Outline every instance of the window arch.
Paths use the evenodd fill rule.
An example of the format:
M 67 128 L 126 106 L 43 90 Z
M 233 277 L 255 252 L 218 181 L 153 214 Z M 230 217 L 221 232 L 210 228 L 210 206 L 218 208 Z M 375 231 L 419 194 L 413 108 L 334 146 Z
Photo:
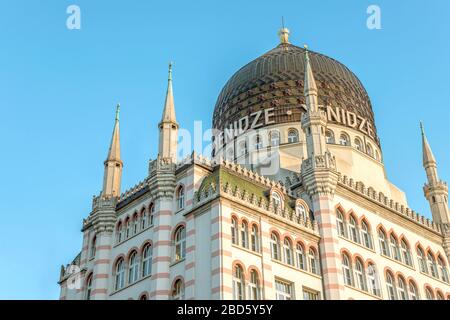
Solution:
M 350 257 L 345 253 L 343 253 L 342 256 L 342 268 L 344 280 L 344 283 L 347 285 L 352 286 L 353 284 L 352 269 Z
M 371 263 L 369 263 L 367 269 L 368 289 L 370 293 L 374 295 L 379 296 L 381 295 L 381 292 L 379 283 L 378 274 L 375 265 Z
M 342 134 L 341 132 L 339 143 L 340 141 L 340 145 L 346 146 L 350 146 L 350 139 L 348 135 L 349 134 L 347 134 L 343 132 Z
M 232 217 L 231 222 L 231 230 L 232 244 L 236 244 L 237 245 L 239 243 L 238 238 L 238 222 L 236 217 Z
M 303 219 L 303 221 L 306 221 L 307 219 L 307 213 L 306 209 L 304 205 L 300 203 L 299 202 L 296 206 L 295 210 L 296 214 L 299 219 Z
M 269 132 L 270 138 L 270 144 L 272 147 L 279 146 L 280 144 L 280 134 L 278 130 L 273 130 Z
M 445 300 L 443 293 L 441 291 L 437 291 L 436 294 L 436 300 Z
M 401 242 L 401 248 L 402 258 L 403 262 L 407 265 L 412 266 L 412 262 L 410 249 L 408 244 L 405 239 L 402 239 Z
M 233 270 L 233 296 L 234 300 L 244 300 L 245 298 L 245 293 L 244 286 L 245 288 L 244 278 L 244 274 L 243 269 L 240 265 L 236 264 Z
M 448 283 L 449 281 L 449 277 L 447 268 L 445 263 L 442 257 L 440 255 L 438 258 L 438 263 L 440 272 L 440 276 L 441 280 Z
M 138 278 L 138 269 L 139 264 L 138 263 L 138 259 L 137 252 L 135 251 L 133 251 L 129 257 L 128 272 L 128 283 L 134 283 Z
M 303 245 L 299 242 L 296 245 L 296 252 L 297 264 L 297 268 L 304 270 L 306 270 L 305 255 L 305 253 Z
M 94 258 L 96 253 L 96 243 L 97 239 L 96 235 L 95 235 L 92 240 L 91 244 L 90 253 L 90 258 Z
M 297 129 L 291 128 L 288 131 L 288 143 L 294 143 L 299 142 L 299 135 Z
M 419 300 L 420 298 L 419 293 L 417 287 L 413 281 L 411 280 L 410 279 L 408 287 L 409 289 L 409 296 L 411 300 Z
M 91 300 L 92 290 L 93 276 L 92 272 L 88 277 L 86 283 L 85 300 Z
M 152 265 L 153 259 L 152 261 L 153 253 L 153 248 L 151 244 L 147 244 L 144 248 L 142 254 L 142 276 L 145 277 L 151 275 L 152 271 Z
M 139 300 L 148 300 L 147 295 L 146 294 L 142 294 L 139 298 Z
M 390 249 L 392 256 L 392 258 L 398 261 L 401 261 L 399 249 L 398 241 L 396 237 L 392 234 L 390 236 Z
M 250 273 L 249 290 L 249 299 L 252 300 L 259 300 L 261 299 L 260 295 L 260 285 L 259 278 L 258 274 L 256 270 L 251 270 Z
M 283 246 L 284 252 L 284 263 L 291 265 L 293 265 L 293 252 L 292 243 L 287 237 L 286 239 L 285 237 Z
M 389 245 L 388 247 L 385 231 L 380 228 L 378 231 L 378 235 L 380 246 L 381 253 L 386 256 L 389 256 Z
M 117 262 L 115 266 L 115 290 L 118 290 L 124 287 L 125 281 L 125 264 L 123 258 L 120 258 Z
M 432 253 L 430 252 L 428 252 L 427 256 L 428 266 L 431 275 L 436 278 L 437 276 L 437 268 L 435 259 Z
M 349 233 L 350 239 L 354 242 L 359 243 L 358 230 L 356 219 L 352 216 L 354 215 L 350 215 L 349 222 Z
M 251 247 L 252 251 L 257 252 L 259 252 L 259 242 L 260 244 L 259 235 L 258 226 L 254 224 L 252 225 L 251 236 Z
M 172 300 L 184 300 L 184 284 L 182 280 L 183 279 L 178 279 L 174 282 L 172 290 Z
M 184 226 L 180 226 L 176 229 L 174 237 L 174 260 L 177 261 L 183 260 L 185 256 L 186 238 L 185 228 Z
M 364 151 L 363 149 L 363 145 L 361 139 L 357 137 L 357 139 L 356 137 L 354 141 L 355 145 L 355 148 L 359 151 L 363 152 Z
M 389 299 L 392 300 L 396 300 L 396 291 L 394 277 L 391 273 L 392 272 L 387 271 L 386 274 L 386 285 Z
M 131 226 L 130 219 L 128 216 L 125 221 L 125 239 L 128 239 L 130 237 L 131 233 Z
M 116 233 L 116 242 L 119 243 L 123 240 L 123 227 L 122 222 L 119 222 L 117 226 Z
M 361 225 L 361 234 L 362 242 L 364 246 L 371 249 L 373 248 L 372 241 L 372 237 L 368 223 L 364 220 L 362 220 Z
M 319 274 L 319 270 L 317 255 L 315 249 L 311 248 L 309 250 L 308 256 L 309 254 L 309 261 L 310 271 L 315 274 Z
M 144 207 L 141 211 L 140 217 L 141 229 L 142 230 L 144 230 L 147 226 L 148 221 L 147 220 L 147 215 L 146 210 Z
M 278 236 L 276 233 L 272 232 L 271 237 L 271 255 L 272 259 L 279 260 L 281 260 L 280 243 L 280 241 Z
M 344 237 L 346 236 L 346 232 L 345 221 L 343 213 L 338 208 L 337 213 L 337 223 L 338 233 L 339 235 Z
M 370 157 L 374 157 L 373 149 L 370 143 L 367 143 L 366 145 L 366 149 L 367 153 Z
M 403 277 L 399 276 L 398 279 L 398 299 L 401 300 L 408 300 L 407 286 L 405 281 Z
M 434 300 L 434 294 L 431 288 L 430 287 L 426 287 L 425 290 L 425 295 L 427 300 Z
M 241 225 L 241 243 L 242 247 L 247 248 L 249 247 L 248 238 L 248 225 L 246 221 L 243 221 Z
M 335 144 L 335 140 L 334 133 L 333 131 L 328 129 L 328 131 L 327 129 L 325 134 L 326 142 L 326 143 L 331 144 Z
M 177 209 L 179 210 L 183 209 L 185 204 L 185 191 L 183 186 L 181 184 L 176 191 Z
M 356 285 L 358 289 L 365 291 L 367 290 L 365 272 L 363 262 L 358 258 L 357 257 L 355 264 Z
M 137 212 L 133 215 L 132 222 L 132 228 L 131 232 L 133 236 L 134 235 L 138 233 L 139 231 L 139 227 L 138 214 Z
M 272 203 L 273 201 L 273 206 L 275 210 L 280 209 L 282 209 L 282 199 L 278 192 L 274 191 L 271 193 Z
M 417 251 L 417 256 L 419 267 L 421 272 L 426 273 L 428 273 L 428 270 L 426 261 L 425 256 L 423 251 L 419 246 L 416 251 Z
M 149 207 L 149 226 L 152 226 L 154 222 L 155 208 L 155 204 L 153 203 L 151 203 Z

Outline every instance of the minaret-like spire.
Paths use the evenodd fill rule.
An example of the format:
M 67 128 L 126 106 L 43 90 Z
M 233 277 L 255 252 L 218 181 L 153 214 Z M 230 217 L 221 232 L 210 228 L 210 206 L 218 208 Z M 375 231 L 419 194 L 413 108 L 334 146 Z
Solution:
M 424 189 L 424 194 L 429 203 L 433 218 L 433 221 L 440 223 L 449 223 L 450 219 L 448 205 L 448 188 L 447 184 L 439 179 L 437 168 L 437 163 L 425 134 L 422 122 L 420 123 L 422 138 L 423 166 L 426 172 L 428 183 L 425 184 Z
M 305 66 L 304 89 L 304 93 L 307 107 L 308 111 L 318 111 L 318 92 L 309 57 L 308 48 L 305 44 Z
M 164 108 L 161 121 L 159 124 L 159 128 L 160 132 L 159 137 L 159 150 L 158 157 L 165 159 L 171 159 L 172 163 L 176 163 L 177 157 L 176 153 L 177 153 L 178 128 L 178 124 L 176 121 L 174 100 L 173 96 L 172 81 L 172 63 L 169 63 L 168 78 L 168 83 L 165 101 Z
M 123 163 L 120 157 L 120 135 L 119 120 L 120 104 L 117 104 L 115 118 L 115 122 L 112 136 L 107 158 L 104 163 L 105 168 L 104 171 L 104 175 L 102 195 L 106 197 L 116 196 L 120 196 L 120 191 L 121 179 Z

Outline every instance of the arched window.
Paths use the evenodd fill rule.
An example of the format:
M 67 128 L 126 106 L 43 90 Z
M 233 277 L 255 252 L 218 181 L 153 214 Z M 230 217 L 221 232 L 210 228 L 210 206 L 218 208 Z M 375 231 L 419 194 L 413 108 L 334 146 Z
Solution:
M 392 233 L 390 236 L 390 246 L 392 257 L 393 258 L 396 260 L 401 261 L 399 250 L 398 242 L 394 235 Z
M 236 218 L 234 217 L 232 217 L 231 224 L 231 230 L 232 244 L 238 244 L 238 223 Z
M 286 264 L 293 265 L 293 253 L 292 244 L 290 240 L 286 238 L 285 240 L 284 238 L 284 243 L 283 247 L 284 251 L 284 261 Z
M 350 144 L 350 140 L 349 136 L 345 133 L 342 133 L 340 136 L 340 141 L 339 141 L 341 145 L 345 146 L 349 146 Z
M 144 248 L 142 256 L 142 276 L 145 277 L 151 275 L 152 271 L 152 263 L 153 249 L 151 245 L 149 244 L 147 244 Z
M 417 289 L 417 287 L 413 281 L 410 281 L 409 284 L 409 298 L 412 300 L 419 300 L 420 298 L 419 293 Z
M 131 226 L 130 219 L 128 216 L 125 223 L 126 230 L 125 228 L 125 238 L 128 239 L 130 237 L 131 233 Z
M 370 263 L 367 268 L 368 288 L 370 293 L 374 295 L 379 296 L 381 295 L 381 292 L 378 279 L 378 276 L 375 265 L 374 265 Z
M 148 221 L 147 220 L 147 214 L 145 209 L 146 208 L 142 209 L 141 214 L 141 230 L 144 230 L 147 226 Z
M 296 248 L 297 267 L 298 268 L 304 270 L 306 270 L 306 266 L 304 253 L 304 249 L 301 243 L 297 243 Z
M 398 299 L 401 300 L 408 300 L 408 297 L 406 284 L 405 280 L 401 277 L 398 277 Z
M 151 205 L 150 203 L 149 210 L 149 226 L 152 226 L 154 222 L 155 206 L 153 203 Z
M 387 272 L 386 275 L 386 285 L 389 299 L 391 300 L 395 300 L 396 299 L 396 295 L 395 284 L 393 275 L 389 272 Z
M 335 144 L 335 139 L 333 131 L 329 130 L 326 130 L 325 136 L 326 140 L 326 143 L 333 144 Z
M 177 190 L 176 196 L 177 204 L 177 209 L 180 210 L 184 208 L 184 204 L 185 194 L 184 188 L 183 186 L 179 186 Z
M 256 135 L 254 141 L 255 145 L 255 149 L 258 150 L 262 149 L 263 145 L 262 139 L 260 135 Z
M 237 264 L 234 268 L 233 273 L 233 299 L 236 300 L 243 300 L 245 299 L 244 294 L 244 276 L 242 267 L 238 265 Z
M 437 277 L 437 269 L 436 262 L 431 252 L 430 251 L 427 255 L 428 265 L 428 267 L 432 276 L 435 277 Z
M 253 269 L 250 273 L 250 281 L 248 287 L 249 285 L 249 299 L 252 300 L 259 300 L 260 298 L 260 289 L 259 278 L 257 272 L 254 270 Z
M 132 224 L 132 233 L 133 235 L 137 234 L 139 230 L 139 226 L 138 215 L 136 212 L 134 216 L 133 215 Z
M 363 146 L 362 142 L 359 138 L 355 138 L 355 148 L 359 151 L 363 152 Z
M 292 128 L 291 127 L 288 131 L 288 143 L 295 143 L 299 141 L 299 137 L 298 132 L 296 129 Z
M 319 274 L 318 266 L 318 262 L 316 252 L 313 248 L 310 248 L 309 251 L 309 261 L 310 271 L 315 274 Z
M 119 243 L 123 240 L 123 227 L 121 222 L 120 221 L 117 227 L 116 234 L 116 242 Z
M 247 222 L 243 221 L 241 225 L 241 243 L 242 247 L 247 248 L 249 247 L 248 242 L 248 226 Z
M 430 289 L 432 288 L 426 287 L 425 291 L 425 295 L 427 300 L 434 300 L 434 294 L 432 290 Z
M 428 273 L 427 266 L 424 253 L 422 249 L 419 246 L 417 249 L 417 257 L 420 270 L 420 271 L 424 273 Z
M 90 258 L 94 258 L 96 253 L 96 237 L 95 235 L 91 243 L 90 256 Z
M 251 237 L 251 247 L 252 251 L 257 252 L 259 252 L 259 236 L 258 227 L 255 225 L 252 226 Z
M 271 236 L 271 255 L 272 259 L 279 260 L 281 260 L 280 248 L 280 244 L 278 236 L 274 233 L 272 233 Z
M 436 300 L 445 300 L 443 293 L 441 291 L 437 291 L 436 298 Z
M 441 256 L 438 257 L 438 261 L 440 272 L 441 280 L 448 283 L 449 281 L 449 277 L 447 268 L 445 263 Z
M 280 134 L 278 130 L 274 130 L 270 131 L 270 144 L 272 147 L 279 146 L 280 142 Z
M 306 221 L 307 218 L 307 214 L 306 209 L 304 205 L 299 203 L 299 204 L 296 205 L 296 211 L 297 217 L 303 220 L 304 221 Z
M 337 210 L 337 222 L 338 234 L 341 236 L 346 237 L 346 232 L 344 216 L 340 210 Z
M 281 203 L 281 199 L 280 195 L 276 192 L 272 192 L 271 197 L 272 197 L 273 205 L 275 210 L 280 209 L 282 209 Z
M 181 279 L 177 279 L 174 284 L 173 286 L 172 293 L 172 300 L 184 300 L 184 284 L 182 280 Z
M 144 294 L 140 296 L 139 300 L 148 300 L 147 296 L 148 295 Z
M 356 285 L 358 289 L 366 291 L 367 290 L 366 281 L 365 272 L 363 264 L 360 259 L 356 259 L 355 268 L 356 281 Z
M 411 256 L 410 249 L 407 243 L 404 239 L 402 239 L 401 244 L 401 249 L 403 262 L 407 265 L 412 266 L 412 261 Z
M 378 232 L 378 236 L 379 240 L 381 253 L 386 256 L 389 256 L 389 248 L 387 242 L 386 235 L 383 230 L 380 229 Z
M 115 290 L 118 290 L 124 287 L 125 281 L 125 268 L 124 261 L 125 260 L 121 259 L 116 263 L 115 272 Z
M 134 283 L 138 278 L 138 265 L 139 267 L 137 254 L 138 253 L 134 252 L 130 255 L 129 261 L 128 272 L 128 283 Z
M 178 227 L 175 233 L 174 239 L 175 255 L 174 257 L 176 262 L 177 261 L 184 259 L 185 255 L 186 239 L 185 229 L 183 226 L 179 226 L 181 227 Z
M 363 220 L 361 223 L 361 233 L 363 245 L 368 248 L 373 248 L 372 243 L 372 237 L 367 223 Z
M 357 229 L 357 225 L 355 220 L 353 216 L 350 216 L 349 223 L 349 231 L 350 239 L 354 242 L 360 243 L 359 242 L 358 233 Z
M 368 155 L 372 157 L 374 157 L 373 150 L 372 146 L 368 143 L 366 145 L 366 150 Z
M 247 145 L 246 141 L 241 141 L 238 146 L 239 146 L 239 156 L 243 156 L 243 155 L 247 154 L 248 150 L 247 149 Z
M 344 281 L 345 284 L 351 286 L 353 285 L 353 279 L 352 275 L 351 264 L 350 259 L 347 254 L 344 253 L 342 256 L 342 269 L 343 273 Z
M 88 278 L 86 282 L 86 286 L 85 297 L 86 300 L 91 300 L 92 288 L 93 277 L 92 273 L 91 273 Z
M 380 156 L 378 150 L 375 150 L 375 158 L 376 160 L 380 160 Z

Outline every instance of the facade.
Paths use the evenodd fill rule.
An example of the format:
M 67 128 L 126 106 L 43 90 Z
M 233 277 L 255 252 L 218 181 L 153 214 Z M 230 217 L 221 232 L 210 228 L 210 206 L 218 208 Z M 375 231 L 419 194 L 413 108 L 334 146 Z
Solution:
M 105 166 L 102 192 L 93 199 L 91 212 L 82 223 L 83 238 L 81 251 L 71 263 L 62 267 L 59 282 L 61 289 L 60 299 L 297 299 L 395 299 L 404 300 L 427 299 L 450 299 L 448 266 L 450 255 L 450 220 L 447 184 L 439 179 L 436 162 L 422 127 L 423 163 L 427 178 L 423 193 L 430 204 L 432 220 L 423 217 L 408 207 L 406 195 L 387 179 L 370 99 L 362 84 L 350 70 L 335 59 L 289 44 L 289 31 L 284 28 L 279 31 L 280 45 L 240 69 L 227 83 L 220 94 L 214 111 L 213 127 L 217 129 L 211 159 L 194 153 L 184 159 L 177 159 L 178 124 L 176 120 L 172 84 L 172 69 L 170 65 L 165 105 L 159 128 L 158 158 L 149 162 L 148 176 L 129 190 L 121 193 L 122 162 L 120 156 L 119 107 L 117 109 L 113 134 Z

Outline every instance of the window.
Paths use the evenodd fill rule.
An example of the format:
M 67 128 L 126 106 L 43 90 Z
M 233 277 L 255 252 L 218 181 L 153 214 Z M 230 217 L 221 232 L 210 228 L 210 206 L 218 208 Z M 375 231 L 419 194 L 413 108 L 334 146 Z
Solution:
M 439 256 L 438 261 L 440 272 L 441 280 L 448 283 L 449 281 L 449 277 L 447 268 L 445 264 L 445 263 L 441 257 L 440 258 Z
M 363 145 L 360 139 L 358 138 L 356 138 L 355 141 L 355 148 L 359 151 L 363 152 Z
M 305 288 L 303 288 L 303 299 L 306 300 L 319 300 L 319 292 L 317 291 Z
M 340 141 L 339 141 L 341 145 L 345 146 L 349 146 L 350 144 L 350 140 L 347 134 L 346 133 L 342 133 L 340 136 Z
M 297 243 L 296 248 L 297 267 L 298 268 L 304 270 L 306 270 L 306 267 L 304 253 L 304 249 L 301 243 Z
M 185 237 L 186 239 L 185 233 L 185 229 L 183 226 L 179 226 L 181 227 L 178 227 L 175 233 L 174 241 L 175 247 L 175 261 L 178 261 L 184 259 L 185 255 L 185 250 L 186 242 Z
M 303 220 L 304 221 L 306 221 L 307 217 L 306 209 L 304 205 L 302 204 L 297 204 L 296 207 L 296 211 L 297 217 Z
M 350 259 L 347 255 L 348 254 L 343 254 L 342 257 L 342 266 L 344 281 L 345 284 L 351 286 L 353 285 L 353 283 Z
M 149 212 L 149 225 L 152 226 L 154 222 L 155 206 L 153 203 L 151 205 L 150 203 Z
M 248 227 L 247 222 L 243 221 L 241 227 L 241 243 L 242 247 L 247 248 L 249 247 L 248 242 Z
M 340 210 L 338 210 L 337 213 L 337 222 L 338 234 L 341 236 L 345 237 L 346 235 L 345 226 L 344 217 Z
M 259 300 L 260 298 L 260 291 L 259 278 L 257 272 L 254 270 L 253 269 L 250 273 L 249 292 L 249 299 L 252 300 Z
M 121 259 L 117 262 L 115 270 L 115 290 L 118 290 L 124 287 L 125 273 L 124 275 L 125 271 L 124 261 L 125 260 Z
M 271 236 L 271 255 L 272 259 L 279 260 L 281 260 L 280 248 L 280 244 L 278 236 L 274 233 L 272 233 Z
M 153 249 L 151 245 L 149 244 L 147 244 L 144 249 L 143 251 L 142 264 L 142 276 L 145 277 L 151 275 L 152 271 L 152 263 Z
M 372 239 L 369 227 L 365 221 L 362 221 L 361 226 L 361 233 L 363 245 L 367 247 L 372 249 Z
M 237 264 L 234 268 L 233 275 L 233 296 L 234 300 L 244 300 L 244 276 L 242 267 L 238 265 Z
M 425 256 L 423 251 L 421 248 L 417 248 L 417 255 L 419 267 L 421 272 L 428 273 L 427 266 L 425 259 Z
M 134 216 L 133 215 L 132 224 L 132 234 L 134 235 L 138 233 L 139 229 L 138 216 L 136 212 Z
M 91 244 L 90 254 L 90 258 L 94 258 L 96 253 L 96 236 L 94 236 L 94 237 Z
M 258 227 L 255 225 L 252 226 L 251 239 L 251 247 L 252 251 L 259 252 L 259 236 Z
M 280 195 L 276 192 L 272 192 L 271 197 L 272 197 L 273 205 L 275 210 L 280 209 L 282 209 L 281 204 L 281 199 Z
M 123 229 L 122 224 L 120 221 L 117 227 L 116 234 L 116 239 L 117 241 L 115 242 L 120 243 L 122 241 L 123 233 Z
M 238 234 L 237 225 L 238 227 L 237 219 L 234 217 L 232 217 L 231 224 L 231 228 L 232 244 L 238 244 Z
M 184 285 L 182 280 L 181 279 L 177 279 L 179 280 L 176 280 L 173 286 L 172 295 L 172 300 L 184 300 Z
M 148 300 L 147 296 L 148 295 L 145 294 L 141 295 L 142 296 L 138 299 L 141 300 Z
M 299 141 L 299 137 L 298 132 L 296 129 L 291 128 L 288 132 L 288 143 L 295 143 Z
M 402 239 L 401 244 L 401 249 L 403 262 L 407 265 L 412 266 L 412 262 L 410 250 L 408 245 L 404 239 Z
M 365 272 L 363 264 L 359 259 L 356 260 L 355 269 L 356 281 L 356 285 L 358 289 L 366 291 L 367 289 L 366 283 Z
M 315 250 L 311 248 L 309 251 L 309 261 L 310 271 L 315 274 L 319 274 L 318 265 L 318 263 Z
M 408 300 L 407 290 L 405 280 L 401 277 L 399 277 L 398 280 L 398 296 L 399 300 Z
M 391 234 L 390 237 L 390 246 L 391 250 L 392 258 L 396 260 L 401 261 L 398 244 L 398 242 L 394 235 Z
M 239 144 L 239 155 L 242 156 L 246 154 L 247 154 L 247 145 L 246 141 L 241 141 Z
M 285 238 L 283 247 L 284 251 L 284 261 L 286 264 L 293 265 L 293 253 L 292 244 L 290 240 Z
M 428 265 L 430 272 L 433 277 L 437 277 L 437 271 L 436 262 L 431 252 L 430 251 L 427 255 Z
M 147 226 L 147 217 L 145 209 L 142 209 L 141 216 L 141 230 L 144 230 Z
M 419 294 L 417 288 L 417 287 L 411 280 L 409 283 L 409 296 L 411 300 L 418 300 L 420 299 Z
M 91 300 L 92 286 L 93 275 L 91 274 L 90 274 L 87 280 L 86 285 L 85 299 L 87 300 Z
M 438 291 L 436 295 L 436 299 L 439 300 L 445 300 L 444 295 L 443 296 L 442 292 Z
M 279 131 L 275 130 L 274 130 L 270 132 L 270 144 L 272 147 L 277 146 L 279 146 L 280 142 L 280 136 Z
M 369 264 L 367 268 L 368 288 L 369 292 L 374 295 L 379 296 L 381 295 L 379 284 L 378 277 L 375 265 L 371 264 Z
M 137 254 L 138 253 L 134 252 L 130 255 L 129 261 L 128 272 L 128 283 L 134 283 L 138 278 L 138 259 Z
M 335 140 L 333 131 L 330 130 L 326 130 L 325 136 L 326 140 L 326 143 L 333 144 L 335 143 Z
M 131 219 L 127 218 L 125 224 L 126 224 L 125 237 L 127 240 L 130 237 L 131 233 L 131 225 L 130 220 Z
M 184 199 L 185 197 L 184 188 L 183 186 L 179 186 L 177 190 L 176 198 L 177 202 L 177 209 L 180 210 L 184 208 Z
M 395 288 L 394 278 L 390 272 L 387 272 L 386 275 L 386 285 L 389 299 L 391 300 L 395 300 L 396 299 Z
M 426 287 L 425 291 L 426 299 L 429 300 L 434 300 L 434 295 L 432 290 L 430 289 L 432 288 Z
M 350 216 L 349 225 L 349 231 L 350 239 L 354 242 L 355 242 L 359 243 L 357 227 L 356 222 L 353 216 Z
M 386 235 L 383 230 L 380 229 L 378 232 L 378 234 L 380 245 L 380 249 L 382 254 L 386 256 L 389 256 L 389 250 L 387 242 Z
M 283 281 L 279 280 L 275 280 L 276 294 L 276 300 L 291 300 L 294 298 L 293 295 L 293 288 L 292 283 L 290 283 Z
M 262 139 L 260 136 L 261 135 L 256 135 L 255 140 L 255 146 L 256 150 L 258 150 L 262 149 L 263 146 Z
M 373 149 L 371 145 L 368 143 L 366 145 L 366 150 L 368 155 L 372 157 L 374 157 Z

